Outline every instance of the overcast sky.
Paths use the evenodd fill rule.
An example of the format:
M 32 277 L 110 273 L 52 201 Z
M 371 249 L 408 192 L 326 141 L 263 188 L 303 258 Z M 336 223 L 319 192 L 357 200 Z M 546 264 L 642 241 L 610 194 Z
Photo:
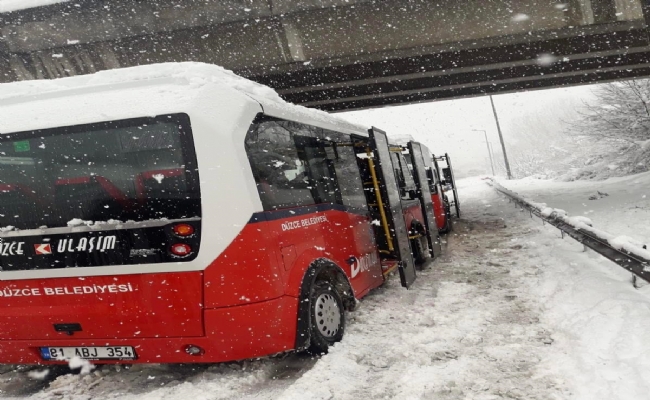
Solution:
M 417 141 L 424 143 L 435 154 L 450 153 L 455 167 L 465 173 L 473 171 L 489 172 L 489 160 L 484 133 L 473 130 L 485 130 L 493 147 L 496 157 L 501 157 L 500 145 L 495 122 L 488 96 L 474 98 L 442 101 L 412 105 L 387 107 L 376 109 L 343 113 L 337 115 L 368 126 L 373 125 L 386 131 L 391 135 L 411 134 Z M 584 101 L 592 100 L 595 86 L 582 86 L 578 87 L 545 90 L 493 96 L 500 120 L 507 151 L 534 151 L 539 142 L 532 145 L 532 138 L 556 137 L 564 134 L 566 121 L 575 119 L 580 108 Z

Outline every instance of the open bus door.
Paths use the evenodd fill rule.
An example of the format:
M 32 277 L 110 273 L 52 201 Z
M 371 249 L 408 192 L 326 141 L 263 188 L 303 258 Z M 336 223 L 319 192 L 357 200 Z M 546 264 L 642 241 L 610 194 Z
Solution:
M 388 139 L 385 132 L 373 127 L 369 130 L 371 150 L 374 154 L 374 160 L 369 160 L 375 165 L 371 165 L 379 185 L 383 212 L 381 223 L 387 233 L 386 238 L 391 256 L 398 260 L 399 272 L 402 286 L 408 288 L 416 280 L 416 272 L 409 241 L 409 236 L 402 210 L 401 197 L 394 170 L 391 162 Z
M 446 184 L 450 185 L 453 192 L 454 197 L 454 201 L 450 202 L 450 206 L 454 205 L 456 212 L 457 217 L 460 218 L 460 204 L 456 184 L 452 166 L 449 156 L 446 152 L 445 155 L 438 159 L 447 163 L 447 167 L 442 168 L 443 176 Z
M 424 218 L 425 227 L 427 232 L 427 238 L 432 258 L 440 254 L 442 250 L 438 227 L 436 223 L 434 207 L 426 173 L 427 165 L 431 163 L 429 150 L 424 145 L 412 141 L 408 143 L 408 149 L 411 155 L 414 172 L 414 176 L 416 181 L 417 195 L 420 201 Z M 426 160 L 430 161 L 427 164 Z

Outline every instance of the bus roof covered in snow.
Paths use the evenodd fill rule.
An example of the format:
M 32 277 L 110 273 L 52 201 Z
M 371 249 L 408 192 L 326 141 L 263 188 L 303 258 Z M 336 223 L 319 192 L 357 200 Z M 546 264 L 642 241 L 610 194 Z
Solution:
M 365 135 L 367 129 L 323 112 L 289 104 L 282 100 L 274 90 L 240 77 L 218 66 L 203 63 L 185 62 L 181 63 L 167 63 L 104 71 L 93 74 L 53 80 L 24 81 L 0 84 L 0 133 L 6 133 L 78 124 L 118 120 L 140 116 L 152 116 L 172 112 L 187 111 L 192 108 L 210 108 L 219 107 L 222 112 L 231 108 L 226 95 L 218 105 L 208 100 L 215 91 L 229 92 L 230 96 L 246 96 L 260 104 L 265 114 L 269 116 L 279 116 L 329 129 Z

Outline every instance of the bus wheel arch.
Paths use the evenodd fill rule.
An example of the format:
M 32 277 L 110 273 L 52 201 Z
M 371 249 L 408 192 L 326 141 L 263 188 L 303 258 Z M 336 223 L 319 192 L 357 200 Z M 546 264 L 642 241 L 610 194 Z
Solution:
M 451 232 L 453 228 L 451 220 L 451 210 L 449 201 L 447 196 L 443 194 L 442 198 L 443 200 L 442 205 L 443 203 L 443 211 L 445 218 L 445 226 L 439 230 L 440 233 L 445 234 Z
M 306 350 L 310 348 L 319 352 L 326 352 L 327 345 L 339 340 L 343 334 L 345 326 L 345 311 L 352 311 L 356 308 L 357 302 L 351 285 L 346 275 L 338 265 L 329 259 L 321 258 L 311 263 L 304 274 L 301 285 L 297 316 L 297 328 L 295 346 L 296 350 Z M 312 338 L 314 328 L 317 324 L 312 318 L 313 308 L 318 301 L 329 308 L 333 307 L 332 301 L 337 302 L 336 295 L 340 297 L 341 330 L 340 335 L 336 335 L 330 343 L 324 343 L 322 338 Z M 329 286 L 336 294 L 327 294 Z
M 413 219 L 410 225 L 409 230 L 409 234 L 411 235 L 415 235 L 419 234 L 422 235 L 426 235 L 426 230 L 423 224 L 417 219 Z
M 424 225 L 416 219 L 413 221 L 409 230 L 409 235 L 414 236 L 418 236 L 410 240 L 410 244 L 413 257 L 414 260 L 417 265 L 421 265 L 425 263 L 430 257 L 428 241 L 426 231 Z

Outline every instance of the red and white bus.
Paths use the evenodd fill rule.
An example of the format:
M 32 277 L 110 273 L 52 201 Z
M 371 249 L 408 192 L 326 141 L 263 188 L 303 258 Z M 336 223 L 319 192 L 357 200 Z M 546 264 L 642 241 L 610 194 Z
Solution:
M 431 170 L 434 174 L 432 179 L 430 179 L 430 184 L 435 181 L 439 186 L 435 189 L 431 189 L 432 194 L 439 194 L 439 199 L 433 202 L 440 201 L 440 206 L 435 205 L 436 213 L 436 218 L 440 227 L 445 227 L 439 232 L 446 233 L 452 230 L 451 219 L 451 206 L 455 208 L 456 217 L 460 219 L 460 202 L 453 170 L 449 154 L 446 153 L 442 156 L 436 157 L 432 155 L 432 166 Z M 444 222 L 438 218 L 444 211 L 446 218 Z M 449 200 L 449 196 L 453 196 L 453 200 Z
M 59 364 L 75 356 L 101 363 L 149 363 L 223 362 L 309 348 L 322 352 L 344 335 L 346 310 L 353 310 L 358 300 L 383 283 L 390 270 L 398 268 L 403 285 L 408 287 L 416 277 L 413 253 L 420 262 L 441 250 L 426 176 L 431 153 L 419 143 L 409 143 L 414 173 L 393 164 L 385 133 L 357 126 L 327 114 L 284 103 L 274 92 L 214 66 L 189 63 L 137 67 L 51 81 L 23 82 L 0 85 L 0 363 Z M 401 186 L 394 173 L 403 175 Z M 394 152 L 398 165 L 402 153 Z

